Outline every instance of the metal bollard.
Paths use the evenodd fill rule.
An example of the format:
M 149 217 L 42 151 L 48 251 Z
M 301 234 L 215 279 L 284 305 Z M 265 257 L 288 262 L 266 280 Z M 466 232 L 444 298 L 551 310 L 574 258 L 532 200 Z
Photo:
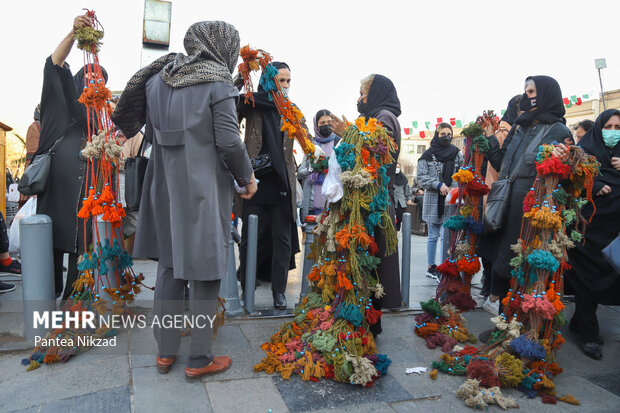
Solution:
M 46 215 L 38 214 L 22 218 L 19 224 L 22 265 L 22 276 L 24 319 L 24 335 L 27 340 L 34 341 L 36 336 L 43 336 L 51 330 L 42 326 L 34 328 L 35 312 L 42 316 L 46 315 L 51 316 L 50 312 L 56 310 L 54 278 L 52 219 Z
M 220 294 L 226 301 L 225 303 L 226 313 L 233 316 L 237 316 L 243 313 L 240 302 L 238 291 L 236 272 L 236 265 L 234 247 L 235 246 L 234 235 L 233 234 L 237 232 L 231 224 L 231 236 L 229 242 L 228 261 L 227 272 L 221 284 Z
M 304 246 L 304 252 L 303 250 L 304 257 L 302 273 L 302 279 L 300 295 L 299 300 L 299 305 L 306 295 L 308 287 L 308 281 L 307 277 L 311 270 L 313 263 L 313 261 L 307 258 L 307 257 L 310 252 L 310 248 L 314 240 L 314 236 L 313 231 L 316 226 L 316 221 L 308 222 L 310 220 L 306 219 L 306 221 L 303 226 L 303 230 L 306 235 Z
M 255 296 L 256 274 L 257 248 L 258 216 L 251 214 L 248 218 L 248 222 L 243 224 L 248 226 L 248 232 L 246 258 L 245 285 L 245 304 L 246 310 L 250 313 L 254 313 L 254 300 Z
M 410 280 L 411 264 L 411 213 L 404 213 L 402 217 L 401 229 L 402 243 L 402 247 L 401 254 L 402 252 L 401 271 L 401 290 L 402 300 L 404 307 L 409 307 Z

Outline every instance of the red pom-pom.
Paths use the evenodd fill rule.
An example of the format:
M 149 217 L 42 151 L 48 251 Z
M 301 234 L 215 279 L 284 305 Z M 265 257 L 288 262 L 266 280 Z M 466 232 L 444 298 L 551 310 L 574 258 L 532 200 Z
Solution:
M 560 177 L 560 179 L 567 179 L 570 174 L 570 166 L 563 163 L 560 158 L 556 157 L 550 157 L 541 163 L 537 163 L 536 169 L 539 174 L 543 176 L 552 174 Z
M 374 307 L 370 306 L 370 308 L 366 310 L 366 311 L 365 315 L 367 320 L 370 325 L 376 324 L 380 319 L 382 315 L 381 311 L 374 308 Z
M 445 262 L 440 265 L 436 267 L 436 270 L 442 274 L 450 278 L 455 278 L 459 275 L 459 271 L 456 263 L 455 262 L 451 262 L 447 259 Z
M 476 176 L 476 178 L 467 184 L 464 191 L 465 196 L 483 196 L 489 193 L 490 189 L 484 182 L 480 176 Z
M 523 204 L 523 211 L 525 212 L 529 212 L 532 208 L 533 206 L 537 204 L 536 198 L 534 192 L 535 191 L 530 190 L 524 199 Z
M 479 381 L 481 386 L 489 388 L 492 387 L 499 386 L 500 384 L 499 378 L 495 369 L 493 365 L 488 360 L 484 360 L 477 358 L 471 361 L 467 367 L 467 376 L 470 378 L 474 378 Z

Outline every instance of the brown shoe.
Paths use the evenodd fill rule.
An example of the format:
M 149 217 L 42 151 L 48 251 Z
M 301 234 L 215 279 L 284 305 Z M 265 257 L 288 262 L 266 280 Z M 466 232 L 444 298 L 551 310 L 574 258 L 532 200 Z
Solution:
M 176 357 L 170 358 L 161 358 L 157 356 L 156 359 L 157 369 L 160 374 L 167 374 L 172 366 L 176 360 Z
M 212 362 L 208 365 L 204 367 L 200 368 L 191 368 L 187 367 L 185 370 L 185 376 L 188 381 L 193 381 L 201 378 L 204 376 L 217 374 L 225 372 L 230 367 L 231 363 L 231 359 L 226 356 L 217 356 L 219 357 L 214 357 Z

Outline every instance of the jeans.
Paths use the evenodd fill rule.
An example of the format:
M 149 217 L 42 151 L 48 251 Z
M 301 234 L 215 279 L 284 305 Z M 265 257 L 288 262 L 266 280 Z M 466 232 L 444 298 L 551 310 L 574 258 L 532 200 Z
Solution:
M 435 265 L 438 239 L 440 239 L 440 246 L 439 250 L 440 254 L 440 258 L 442 256 L 443 244 L 443 231 L 441 223 L 428 223 L 427 255 L 428 257 L 428 266 Z

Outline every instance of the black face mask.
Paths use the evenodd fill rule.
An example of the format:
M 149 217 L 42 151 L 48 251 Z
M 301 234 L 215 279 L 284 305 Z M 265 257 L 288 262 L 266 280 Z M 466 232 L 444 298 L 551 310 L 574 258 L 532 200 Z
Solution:
M 537 99 L 536 97 L 532 98 L 529 98 L 526 93 L 524 93 L 520 102 L 519 107 L 521 111 L 525 112 L 529 111 L 529 110 L 537 107 Z
M 319 127 L 319 133 L 322 137 L 326 138 L 330 136 L 332 132 L 332 128 L 331 125 L 323 125 Z
M 446 147 L 450 145 L 451 141 L 451 137 L 447 136 L 441 136 L 443 137 L 438 137 L 439 144 L 442 146 Z
M 366 114 L 366 109 L 367 103 L 365 103 L 361 101 L 360 100 L 357 104 L 357 109 L 360 114 Z

